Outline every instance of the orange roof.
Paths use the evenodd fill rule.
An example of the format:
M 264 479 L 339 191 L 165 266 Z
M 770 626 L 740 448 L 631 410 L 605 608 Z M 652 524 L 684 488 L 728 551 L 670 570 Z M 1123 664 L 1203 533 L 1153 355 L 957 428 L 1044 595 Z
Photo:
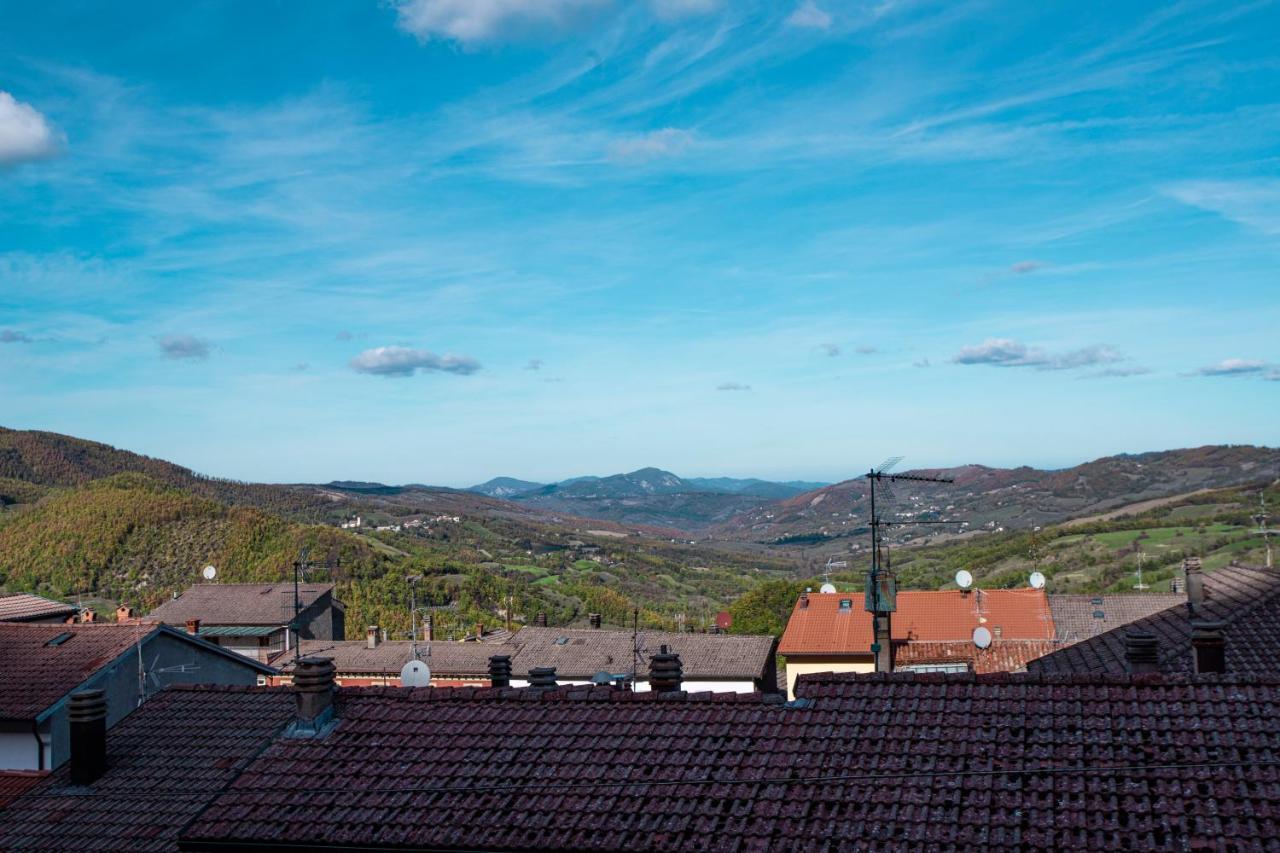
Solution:
M 981 625 L 989 628 L 996 637 L 1005 640 L 1052 640 L 1056 635 L 1045 591 L 1034 589 L 993 590 L 899 591 L 897 598 L 897 609 L 892 618 L 892 638 L 898 641 L 971 642 L 973 630 Z M 832 655 L 869 654 L 873 639 L 871 617 L 863 608 L 864 596 L 861 592 L 809 593 L 798 600 L 779 646 L 779 653 L 785 655 Z M 841 599 L 852 603 L 848 609 L 840 609 Z

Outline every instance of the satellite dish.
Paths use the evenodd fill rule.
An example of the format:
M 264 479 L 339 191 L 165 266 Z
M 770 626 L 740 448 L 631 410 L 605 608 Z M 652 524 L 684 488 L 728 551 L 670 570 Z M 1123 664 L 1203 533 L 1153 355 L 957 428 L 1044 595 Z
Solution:
M 1037 589 L 1041 589 L 1045 587 L 1046 581 L 1045 575 L 1042 572 L 1036 571 L 1030 575 L 1029 581 L 1032 588 Z
M 990 630 L 981 626 L 974 629 L 972 637 L 974 645 L 981 650 L 987 648 L 991 645 L 992 639 L 992 634 Z
M 405 664 L 400 673 L 402 686 L 409 687 L 419 687 L 430 686 L 430 671 L 428 666 L 420 660 L 412 660 Z
M 968 589 L 972 586 L 973 580 L 972 574 L 968 570 L 960 569 L 955 576 L 955 581 L 958 587 L 962 589 Z
M 824 583 L 820 588 L 820 593 L 836 593 L 837 591 L 835 585 L 830 583 Z
M 217 571 L 213 565 L 208 565 L 203 568 L 202 573 L 203 577 L 207 580 L 212 580 L 216 577 Z

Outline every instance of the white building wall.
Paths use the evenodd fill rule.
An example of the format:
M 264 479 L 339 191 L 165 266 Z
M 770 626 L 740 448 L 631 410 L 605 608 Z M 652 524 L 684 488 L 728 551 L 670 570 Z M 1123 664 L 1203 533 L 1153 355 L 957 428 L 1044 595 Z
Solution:
M 29 770 L 48 769 L 50 765 L 49 758 L 49 748 L 47 742 L 47 734 L 41 738 L 41 751 L 43 751 L 43 762 L 37 748 L 37 740 L 35 734 L 29 729 L 25 731 L 14 731 L 0 732 L 0 770 Z

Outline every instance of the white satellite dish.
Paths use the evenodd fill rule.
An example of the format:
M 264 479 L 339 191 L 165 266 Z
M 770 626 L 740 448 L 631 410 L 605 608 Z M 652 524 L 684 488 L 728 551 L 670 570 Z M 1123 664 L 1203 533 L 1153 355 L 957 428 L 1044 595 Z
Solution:
M 412 660 L 405 664 L 400 673 L 402 686 L 409 687 L 422 687 L 430 685 L 430 671 L 428 666 L 420 660 Z
M 207 580 L 212 580 L 216 577 L 217 571 L 213 565 L 208 565 L 203 568 L 202 573 L 203 577 Z
M 968 570 L 960 569 L 955 576 L 955 582 L 960 589 L 969 589 L 973 583 L 973 576 Z
M 1046 578 L 1044 574 L 1038 571 L 1034 571 L 1030 576 L 1029 581 L 1032 588 L 1037 589 L 1041 589 L 1045 587 L 1046 582 Z
M 992 634 L 990 630 L 981 626 L 974 629 L 972 637 L 974 645 L 981 650 L 987 648 L 991 645 L 992 639 Z
M 820 588 L 820 592 L 829 594 L 838 592 L 835 585 L 830 583 L 824 583 Z

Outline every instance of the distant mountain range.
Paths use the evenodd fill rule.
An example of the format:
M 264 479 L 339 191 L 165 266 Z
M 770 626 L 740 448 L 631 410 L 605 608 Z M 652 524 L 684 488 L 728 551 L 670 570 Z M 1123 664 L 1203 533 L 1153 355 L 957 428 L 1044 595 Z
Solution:
M 700 493 L 743 495 L 776 499 L 789 497 L 828 485 L 821 482 L 796 481 L 778 482 L 754 478 L 682 478 L 668 471 L 649 466 L 632 472 L 603 477 L 595 476 L 581 476 L 550 484 L 537 483 L 508 477 L 499 477 L 466 489 L 472 492 L 505 499 L 536 501 L 552 497 L 571 499 L 625 498 Z

